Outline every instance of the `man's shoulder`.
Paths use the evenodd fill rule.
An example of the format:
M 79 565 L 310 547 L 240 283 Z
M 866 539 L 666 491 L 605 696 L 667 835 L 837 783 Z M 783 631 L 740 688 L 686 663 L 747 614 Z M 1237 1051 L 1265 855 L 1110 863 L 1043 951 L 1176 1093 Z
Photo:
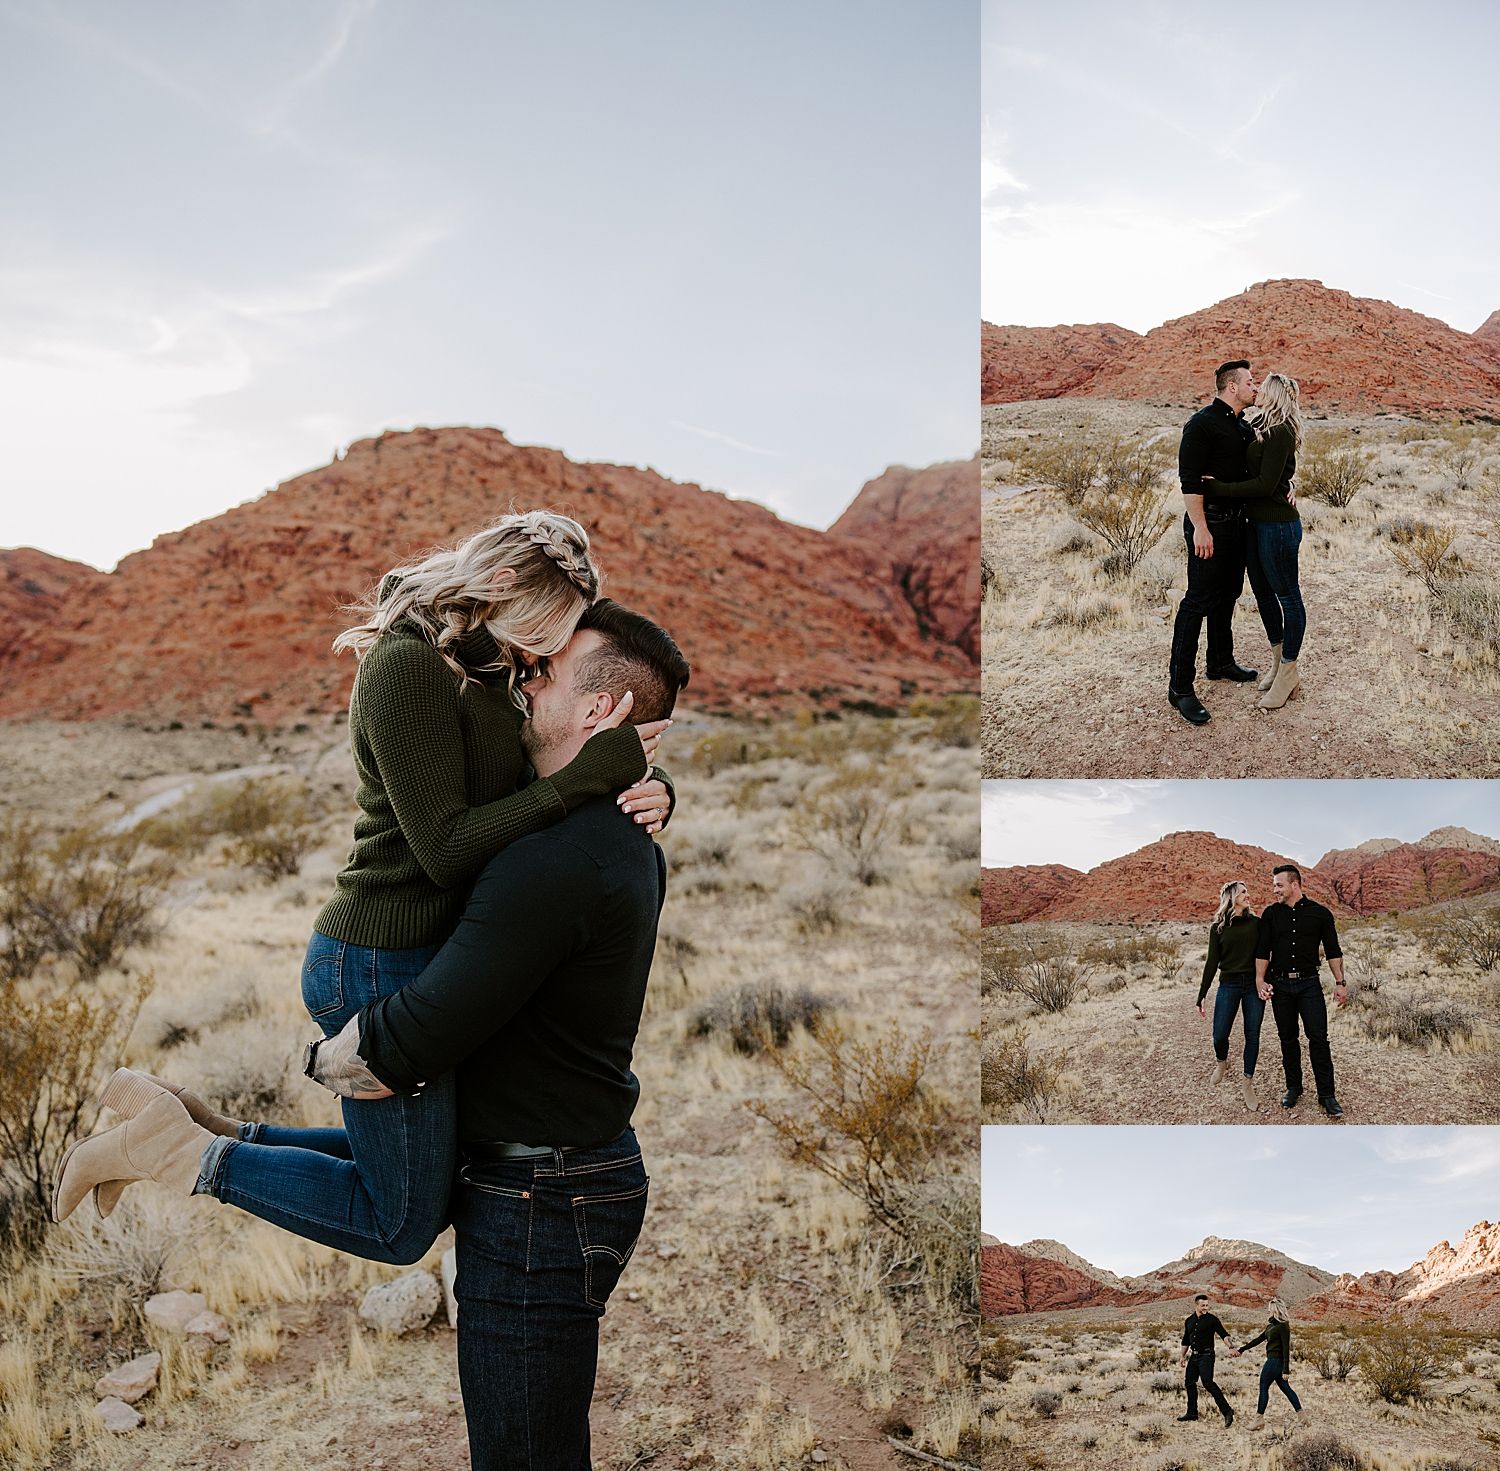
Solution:
M 574 861 L 604 868 L 622 860 L 652 864 L 655 845 L 645 829 L 617 806 L 613 793 L 588 799 L 556 823 L 518 841 L 506 852 L 513 852 L 530 844 L 533 855 L 543 846 L 560 853 L 565 850 L 575 855 Z

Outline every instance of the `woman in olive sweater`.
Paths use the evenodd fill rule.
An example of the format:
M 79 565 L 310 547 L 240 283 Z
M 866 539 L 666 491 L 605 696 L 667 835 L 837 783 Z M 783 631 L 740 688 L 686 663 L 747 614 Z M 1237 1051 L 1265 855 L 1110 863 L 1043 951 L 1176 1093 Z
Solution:
M 1302 1407 L 1287 1378 L 1291 1365 L 1289 1315 L 1286 1303 L 1278 1297 L 1268 1303 L 1269 1320 L 1266 1329 L 1256 1338 L 1243 1345 L 1239 1352 L 1243 1353 L 1263 1341 L 1267 1348 L 1267 1357 L 1260 1376 L 1257 1416 L 1249 1427 L 1252 1431 L 1263 1428 L 1271 1384 L 1279 1387 L 1304 1425 L 1309 1424 L 1309 1414 Z
M 1291 489 L 1303 438 L 1297 381 L 1274 372 L 1261 385 L 1255 407 L 1246 414 L 1256 435 L 1245 451 L 1250 480 L 1226 484 L 1204 476 L 1206 494 L 1246 498 L 1246 568 L 1272 652 L 1271 668 L 1257 686 L 1266 693 L 1259 703 L 1262 709 L 1280 709 L 1299 687 L 1297 663 L 1307 624 L 1298 576 L 1298 550 L 1302 537 L 1302 525 Z
M 1208 951 L 1196 1005 L 1200 1017 L 1206 1016 L 1204 1001 L 1216 972 L 1220 975 L 1213 1016 L 1213 1044 L 1217 1060 L 1209 1084 L 1215 1088 L 1228 1073 L 1228 1047 L 1236 1013 L 1243 1009 L 1244 1032 L 1243 1073 L 1239 1084 L 1246 1109 L 1258 1111 L 1253 1088 L 1265 1003 L 1259 996 L 1255 982 L 1255 953 L 1259 922 L 1249 905 L 1248 890 L 1243 882 L 1232 881 L 1221 886 L 1219 907 L 1209 929 Z
M 667 720 L 630 726 L 628 694 L 571 763 L 548 779 L 534 779 L 519 739 L 527 711 L 522 679 L 538 661 L 561 652 L 599 593 L 599 576 L 584 528 L 561 514 L 534 512 L 506 516 L 451 550 L 437 550 L 387 576 L 360 609 L 364 619 L 334 642 L 361 658 L 350 703 L 349 734 L 360 785 L 353 845 L 332 899 L 319 911 L 302 970 L 303 1003 L 326 1036 L 335 1036 L 358 1010 L 417 978 L 455 928 L 479 870 L 502 848 L 557 821 L 586 800 L 614 791 L 633 820 L 656 832 L 670 807 L 671 793 L 649 765 Z M 109 1084 L 103 1101 L 132 1123 L 85 1141 L 62 1162 L 53 1209 L 60 1220 L 97 1181 L 96 1206 L 107 1215 L 128 1181 L 108 1178 L 110 1163 L 123 1150 L 134 1173 L 226 1200 L 296 1233 L 353 1254 L 402 1265 L 420 1259 L 443 1226 L 457 1145 L 453 1074 L 432 1081 L 419 1096 L 367 1100 L 346 1113 L 344 1129 L 296 1129 L 224 1119 L 195 1097 L 123 1068 Z

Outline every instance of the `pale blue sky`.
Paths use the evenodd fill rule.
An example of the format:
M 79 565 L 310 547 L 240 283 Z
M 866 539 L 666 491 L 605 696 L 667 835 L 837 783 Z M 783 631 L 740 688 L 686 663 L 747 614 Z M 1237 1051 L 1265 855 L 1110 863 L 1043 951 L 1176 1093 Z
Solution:
M 1500 47 L 1500 8 L 1483 0 L 1432 0 L 1418 7 L 1393 0 L 1339 0 L 1311 5 L 1274 0 L 1232 9 L 1181 0 L 1077 0 L 1057 6 L 983 0 L 983 316 L 992 322 L 1039 325 L 1110 320 L 1141 332 L 1275 277 L 1303 277 L 1431 315 L 1469 332 L 1500 305 L 1500 196 L 1489 184 L 1500 109 L 1494 62 Z
M 216 513 L 328 458 L 335 446 L 388 427 L 479 422 L 576 457 L 640 464 L 761 502 L 802 523 L 824 526 L 886 465 L 968 457 L 978 444 L 974 386 L 978 259 L 972 184 L 978 167 L 978 10 L 976 0 L 823 0 L 819 5 L 577 0 L 561 5 L 400 0 L 164 0 L 124 7 L 97 0 L 0 0 L 0 123 L 9 141 L 0 228 L 0 545 L 28 544 L 105 566 L 156 534 Z
M 1173 831 L 1206 831 L 1312 865 L 1331 848 L 1348 848 L 1375 837 L 1414 841 L 1443 826 L 1458 826 L 1500 840 L 1500 784 L 1492 781 L 1408 780 L 1358 781 L 992 781 L 982 781 L 982 863 L 989 868 L 1054 862 L 1083 870 L 1133 851 Z
M 1332 1272 L 1405 1269 L 1444 1238 L 1456 1245 L 1467 1228 L 1500 1212 L 1500 1129 L 1475 1127 L 1279 1130 L 1226 1127 L 997 1127 L 983 1129 L 982 1229 L 1012 1245 L 1038 1238 L 1057 1239 L 1095 1265 L 1122 1275 L 1138 1275 L 1166 1264 L 1210 1235 L 1251 1240 Z

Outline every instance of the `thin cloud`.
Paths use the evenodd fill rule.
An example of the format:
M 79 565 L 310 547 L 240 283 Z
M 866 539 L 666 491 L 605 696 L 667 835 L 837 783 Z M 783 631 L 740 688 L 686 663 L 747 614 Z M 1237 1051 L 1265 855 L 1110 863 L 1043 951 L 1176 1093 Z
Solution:
M 785 457 L 783 452 L 751 445 L 720 432 L 687 424 L 674 419 L 668 421 L 674 428 L 725 444 L 738 450 L 756 455 L 779 458 Z

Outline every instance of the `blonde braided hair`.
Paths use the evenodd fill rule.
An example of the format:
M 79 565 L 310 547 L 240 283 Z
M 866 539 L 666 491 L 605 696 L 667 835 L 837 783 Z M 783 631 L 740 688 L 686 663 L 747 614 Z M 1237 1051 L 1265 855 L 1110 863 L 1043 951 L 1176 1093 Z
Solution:
M 578 522 L 557 512 L 541 511 L 508 514 L 452 548 L 437 548 L 390 571 L 370 593 L 345 611 L 365 616 L 333 641 L 335 653 L 351 648 L 361 660 L 380 637 L 402 619 L 416 625 L 465 686 L 479 673 L 505 671 L 514 703 L 524 710 L 526 704 L 515 683 L 518 651 L 537 657 L 553 657 L 565 648 L 582 614 L 598 598 L 602 575 L 592 557 L 588 534 Z M 486 625 L 500 647 L 497 660 L 473 670 L 456 657 L 461 640 Z

